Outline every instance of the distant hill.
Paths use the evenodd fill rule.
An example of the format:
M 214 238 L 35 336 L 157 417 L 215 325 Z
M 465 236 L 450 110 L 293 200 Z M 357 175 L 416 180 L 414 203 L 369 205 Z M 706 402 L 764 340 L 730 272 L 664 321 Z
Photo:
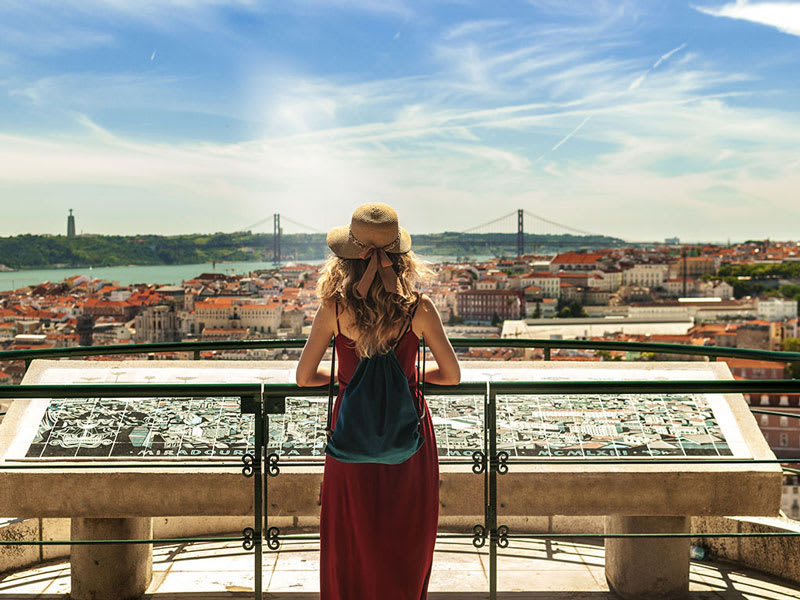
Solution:
M 84 235 L 73 237 L 28 234 L 10 237 L 0 237 L 0 263 L 14 269 L 61 267 L 194 264 L 212 261 L 263 261 L 273 259 L 273 234 L 237 232 L 170 236 L 145 235 L 127 236 Z M 454 232 L 432 234 L 418 234 L 413 236 L 415 251 L 421 254 L 435 256 L 512 256 L 516 254 L 516 234 L 466 234 Z M 551 253 L 572 249 L 590 249 L 625 246 L 629 244 L 620 239 L 601 236 L 581 236 L 565 235 L 557 236 L 525 235 L 525 252 Z M 328 253 L 324 234 L 284 234 L 281 238 L 281 254 L 284 259 L 311 260 L 324 258 Z

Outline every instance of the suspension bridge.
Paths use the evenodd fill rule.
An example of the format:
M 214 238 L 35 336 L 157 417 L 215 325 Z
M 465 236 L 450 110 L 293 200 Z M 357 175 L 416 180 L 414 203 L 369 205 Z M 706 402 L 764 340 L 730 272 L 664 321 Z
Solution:
M 429 255 L 478 255 L 507 256 L 515 251 L 517 257 L 529 253 L 535 254 L 538 250 L 547 252 L 583 248 L 619 246 L 628 244 L 624 240 L 566 225 L 524 209 L 518 209 L 464 230 L 439 234 L 414 234 L 415 247 L 422 249 L 422 253 Z M 246 227 L 242 231 L 254 231 L 267 228 L 272 223 L 271 245 L 273 262 L 278 265 L 282 259 L 292 254 L 285 249 L 287 236 L 303 238 L 303 243 L 324 245 L 324 230 L 305 224 L 284 214 L 275 213 Z M 453 254 L 453 248 L 462 250 Z M 284 232 L 284 224 L 289 226 Z

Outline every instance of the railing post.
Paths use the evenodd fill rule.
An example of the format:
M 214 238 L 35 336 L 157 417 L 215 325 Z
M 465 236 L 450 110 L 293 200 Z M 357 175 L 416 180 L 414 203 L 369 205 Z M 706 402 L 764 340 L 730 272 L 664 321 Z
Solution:
M 546 345 L 543 349 L 544 353 L 544 360 L 546 361 L 550 361 L 551 359 L 551 347 Z
M 490 383 L 487 382 L 487 388 L 485 412 L 485 419 L 488 441 L 488 453 L 489 461 L 486 478 L 488 485 L 488 495 L 486 528 L 489 534 L 489 600 L 497 600 L 497 553 L 498 541 L 497 518 L 497 481 L 496 436 L 497 432 L 496 423 L 496 394 Z
M 263 431 L 262 436 L 264 441 L 265 467 L 264 492 L 263 519 L 265 529 L 267 546 L 270 550 L 277 551 L 280 546 L 280 530 L 278 527 L 270 526 L 268 513 L 269 507 L 268 497 L 269 477 L 275 477 L 280 473 L 280 469 L 278 465 L 279 457 L 278 453 L 268 453 L 269 443 L 269 416 L 266 403 L 264 403 Z
M 488 536 L 489 528 L 489 479 L 488 475 L 490 454 L 489 445 L 489 439 L 491 435 L 489 424 L 489 405 L 490 383 L 487 381 L 484 397 L 484 428 L 483 435 L 484 447 L 483 451 L 484 467 L 484 534 Z
M 199 360 L 200 358 L 200 351 L 198 350 L 194 350 L 193 353 L 193 360 Z
M 255 600 L 262 600 L 263 594 L 262 570 L 263 558 L 263 549 L 262 545 L 263 535 L 263 509 L 264 501 L 263 494 L 264 472 L 263 466 L 264 448 L 264 399 L 263 394 L 255 399 L 254 430 L 255 435 L 254 446 L 254 537 L 255 550 L 254 583 Z

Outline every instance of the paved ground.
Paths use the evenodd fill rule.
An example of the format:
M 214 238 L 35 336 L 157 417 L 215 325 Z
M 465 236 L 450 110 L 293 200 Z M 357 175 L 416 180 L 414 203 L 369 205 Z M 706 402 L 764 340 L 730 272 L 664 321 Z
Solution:
M 499 599 L 504 600 L 610 600 L 617 597 L 608 590 L 603 571 L 603 548 L 591 543 L 575 543 L 513 540 L 510 547 L 501 551 L 499 557 Z M 154 550 L 154 578 L 147 597 L 153 600 L 209 600 L 252 597 L 253 581 L 253 552 L 244 551 L 239 543 L 161 545 Z M 691 600 L 718 599 L 788 600 L 800 598 L 800 587 L 725 563 L 693 562 L 691 569 Z M 488 552 L 475 550 L 469 540 L 439 540 L 437 545 L 429 600 L 483 599 L 488 597 Z M 265 597 L 276 600 L 309 600 L 318 598 L 318 544 L 294 541 L 285 542 L 278 553 L 266 553 L 264 560 Z M 70 588 L 69 563 L 59 562 L 0 577 L 0 600 L 66 600 Z

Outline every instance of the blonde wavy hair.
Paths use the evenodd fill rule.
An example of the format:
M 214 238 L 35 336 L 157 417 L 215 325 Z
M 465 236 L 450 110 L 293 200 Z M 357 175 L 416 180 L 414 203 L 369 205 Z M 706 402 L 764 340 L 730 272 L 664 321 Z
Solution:
M 380 277 L 376 275 L 366 295 L 362 297 L 356 288 L 369 261 L 361 259 L 347 259 L 332 255 L 325 264 L 317 284 L 317 294 L 323 302 L 339 302 L 341 307 L 352 314 L 354 318 L 353 326 L 359 334 L 354 343 L 359 354 L 364 358 L 388 352 L 405 327 L 411 308 L 416 301 L 417 284 L 431 276 L 431 270 L 410 251 L 402 254 L 389 253 L 393 268 L 399 279 L 402 294 L 389 293 L 384 288 Z

